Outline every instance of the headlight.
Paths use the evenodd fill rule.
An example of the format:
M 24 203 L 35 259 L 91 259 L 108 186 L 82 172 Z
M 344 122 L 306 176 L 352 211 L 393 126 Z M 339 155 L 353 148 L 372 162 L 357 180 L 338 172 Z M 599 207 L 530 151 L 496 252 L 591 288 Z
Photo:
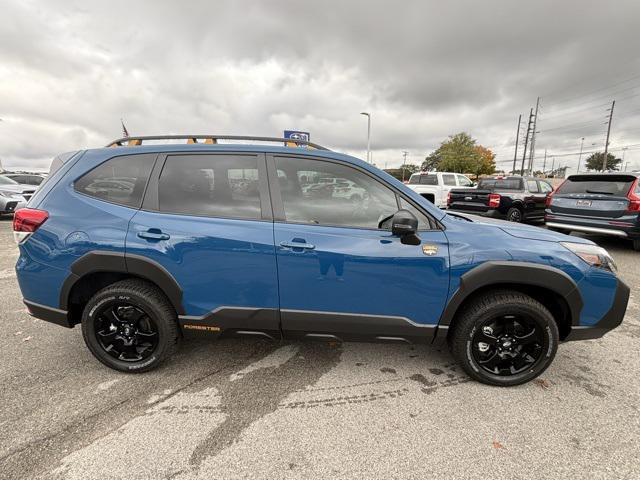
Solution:
M 16 193 L 11 191 L 6 191 L 0 190 L 0 196 L 7 197 L 11 197 Z
M 595 245 L 567 242 L 560 242 L 563 246 L 571 251 L 588 264 L 594 267 L 601 268 L 616 273 L 617 271 L 617 267 L 613 259 L 610 255 L 604 248 Z

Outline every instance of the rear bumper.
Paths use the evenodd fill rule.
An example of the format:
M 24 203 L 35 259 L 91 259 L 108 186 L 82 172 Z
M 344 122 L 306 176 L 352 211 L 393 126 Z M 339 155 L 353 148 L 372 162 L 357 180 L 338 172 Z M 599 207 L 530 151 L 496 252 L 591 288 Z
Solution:
M 73 327 L 69 319 L 68 313 L 67 311 L 39 304 L 25 300 L 23 301 L 27 308 L 29 314 L 34 317 L 45 321 L 69 328 Z
M 624 221 L 608 218 L 598 219 L 586 217 L 571 216 L 552 213 L 545 213 L 545 224 L 552 228 L 563 229 L 587 233 L 616 236 L 624 238 L 636 239 L 640 237 L 640 226 L 637 221 Z
M 570 333 L 563 341 L 569 341 L 595 339 L 601 337 L 611 330 L 619 326 L 623 320 L 627 307 L 630 291 L 629 287 L 618 277 L 618 284 L 612 306 L 604 316 L 597 324 L 590 326 L 573 326 Z
M 473 210 L 469 209 L 457 208 L 454 206 L 450 206 L 449 209 L 453 211 L 467 214 L 480 216 L 499 219 L 503 219 L 507 216 L 499 211 L 500 210 L 494 209 L 490 209 L 482 211 L 480 210 Z

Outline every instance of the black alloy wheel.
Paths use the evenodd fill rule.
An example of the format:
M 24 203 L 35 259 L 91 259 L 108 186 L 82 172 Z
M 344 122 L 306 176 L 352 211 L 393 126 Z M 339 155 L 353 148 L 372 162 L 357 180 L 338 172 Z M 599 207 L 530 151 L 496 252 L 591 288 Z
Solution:
M 474 358 L 479 366 L 489 373 L 502 376 L 516 375 L 533 367 L 540 359 L 542 355 L 544 342 L 544 334 L 540 326 L 534 321 L 521 315 L 505 315 L 488 320 L 477 329 L 472 341 L 472 350 Z
M 517 207 L 513 207 L 508 210 L 507 214 L 506 219 L 511 222 L 520 223 L 523 221 L 523 215 L 520 209 L 516 208 Z
M 127 279 L 115 283 L 104 288 L 91 297 L 85 305 L 81 322 L 83 337 L 88 348 L 98 360 L 109 367 L 119 371 L 137 373 L 147 371 L 156 367 L 176 350 L 180 335 L 178 327 L 176 311 L 164 293 L 156 286 L 140 279 Z
M 121 361 L 128 362 L 138 362 L 151 356 L 158 346 L 159 337 L 158 330 L 150 316 L 141 308 L 125 301 L 113 300 L 115 301 L 104 303 L 94 317 L 94 330 L 98 344 L 111 356 Z
M 539 376 L 552 362 L 556 354 L 559 341 L 558 326 L 554 317 L 543 304 L 522 292 L 502 289 L 483 293 L 470 301 L 454 319 L 448 339 L 453 356 L 471 378 L 490 385 L 503 386 L 512 386 L 525 383 Z

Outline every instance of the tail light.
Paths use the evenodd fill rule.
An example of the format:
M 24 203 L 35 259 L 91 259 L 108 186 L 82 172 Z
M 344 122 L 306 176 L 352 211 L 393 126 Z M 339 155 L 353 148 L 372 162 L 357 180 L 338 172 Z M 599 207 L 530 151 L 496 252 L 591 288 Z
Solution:
M 549 192 L 547 196 L 545 201 L 545 205 L 547 209 L 548 208 L 551 206 L 552 198 L 554 192 Z
M 492 208 L 498 208 L 500 204 L 501 195 L 493 193 L 489 195 L 489 207 Z
M 553 195 L 567 182 L 566 178 L 560 185 L 547 195 L 545 202 L 545 207 L 548 208 L 551 206 L 552 200 Z
M 640 197 L 635 193 L 638 185 L 638 178 L 633 183 L 627 195 L 629 202 L 627 209 L 628 212 L 640 212 Z
M 15 238 L 16 243 L 21 244 L 47 220 L 49 215 L 47 211 L 29 208 L 23 208 L 18 210 L 14 213 L 13 224 L 14 240 Z

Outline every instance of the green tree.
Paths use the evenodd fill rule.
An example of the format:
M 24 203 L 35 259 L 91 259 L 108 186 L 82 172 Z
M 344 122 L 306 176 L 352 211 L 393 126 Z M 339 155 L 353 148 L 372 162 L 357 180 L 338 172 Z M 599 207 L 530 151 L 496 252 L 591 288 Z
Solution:
M 393 176 L 399 180 L 409 181 L 411 174 L 415 173 L 420 170 L 420 166 L 413 164 L 405 164 L 399 168 L 387 169 L 383 170 Z
M 437 169 L 439 164 L 441 160 L 441 157 L 438 149 L 427 156 L 421 166 L 421 171 L 431 171 Z
M 586 166 L 588 170 L 600 171 L 604 170 L 603 169 L 604 152 L 598 152 L 593 154 L 586 159 Z M 612 153 L 607 153 L 607 170 L 619 170 L 622 162 L 622 159 L 615 157 Z
M 485 147 L 478 144 L 470 135 L 465 132 L 461 132 L 450 136 L 447 140 L 443 141 L 439 148 L 428 156 L 424 161 L 422 166 L 423 170 L 432 170 L 436 168 L 440 171 L 449 171 L 463 173 L 473 173 L 477 175 L 486 174 L 492 174 L 495 170 L 495 154 Z

